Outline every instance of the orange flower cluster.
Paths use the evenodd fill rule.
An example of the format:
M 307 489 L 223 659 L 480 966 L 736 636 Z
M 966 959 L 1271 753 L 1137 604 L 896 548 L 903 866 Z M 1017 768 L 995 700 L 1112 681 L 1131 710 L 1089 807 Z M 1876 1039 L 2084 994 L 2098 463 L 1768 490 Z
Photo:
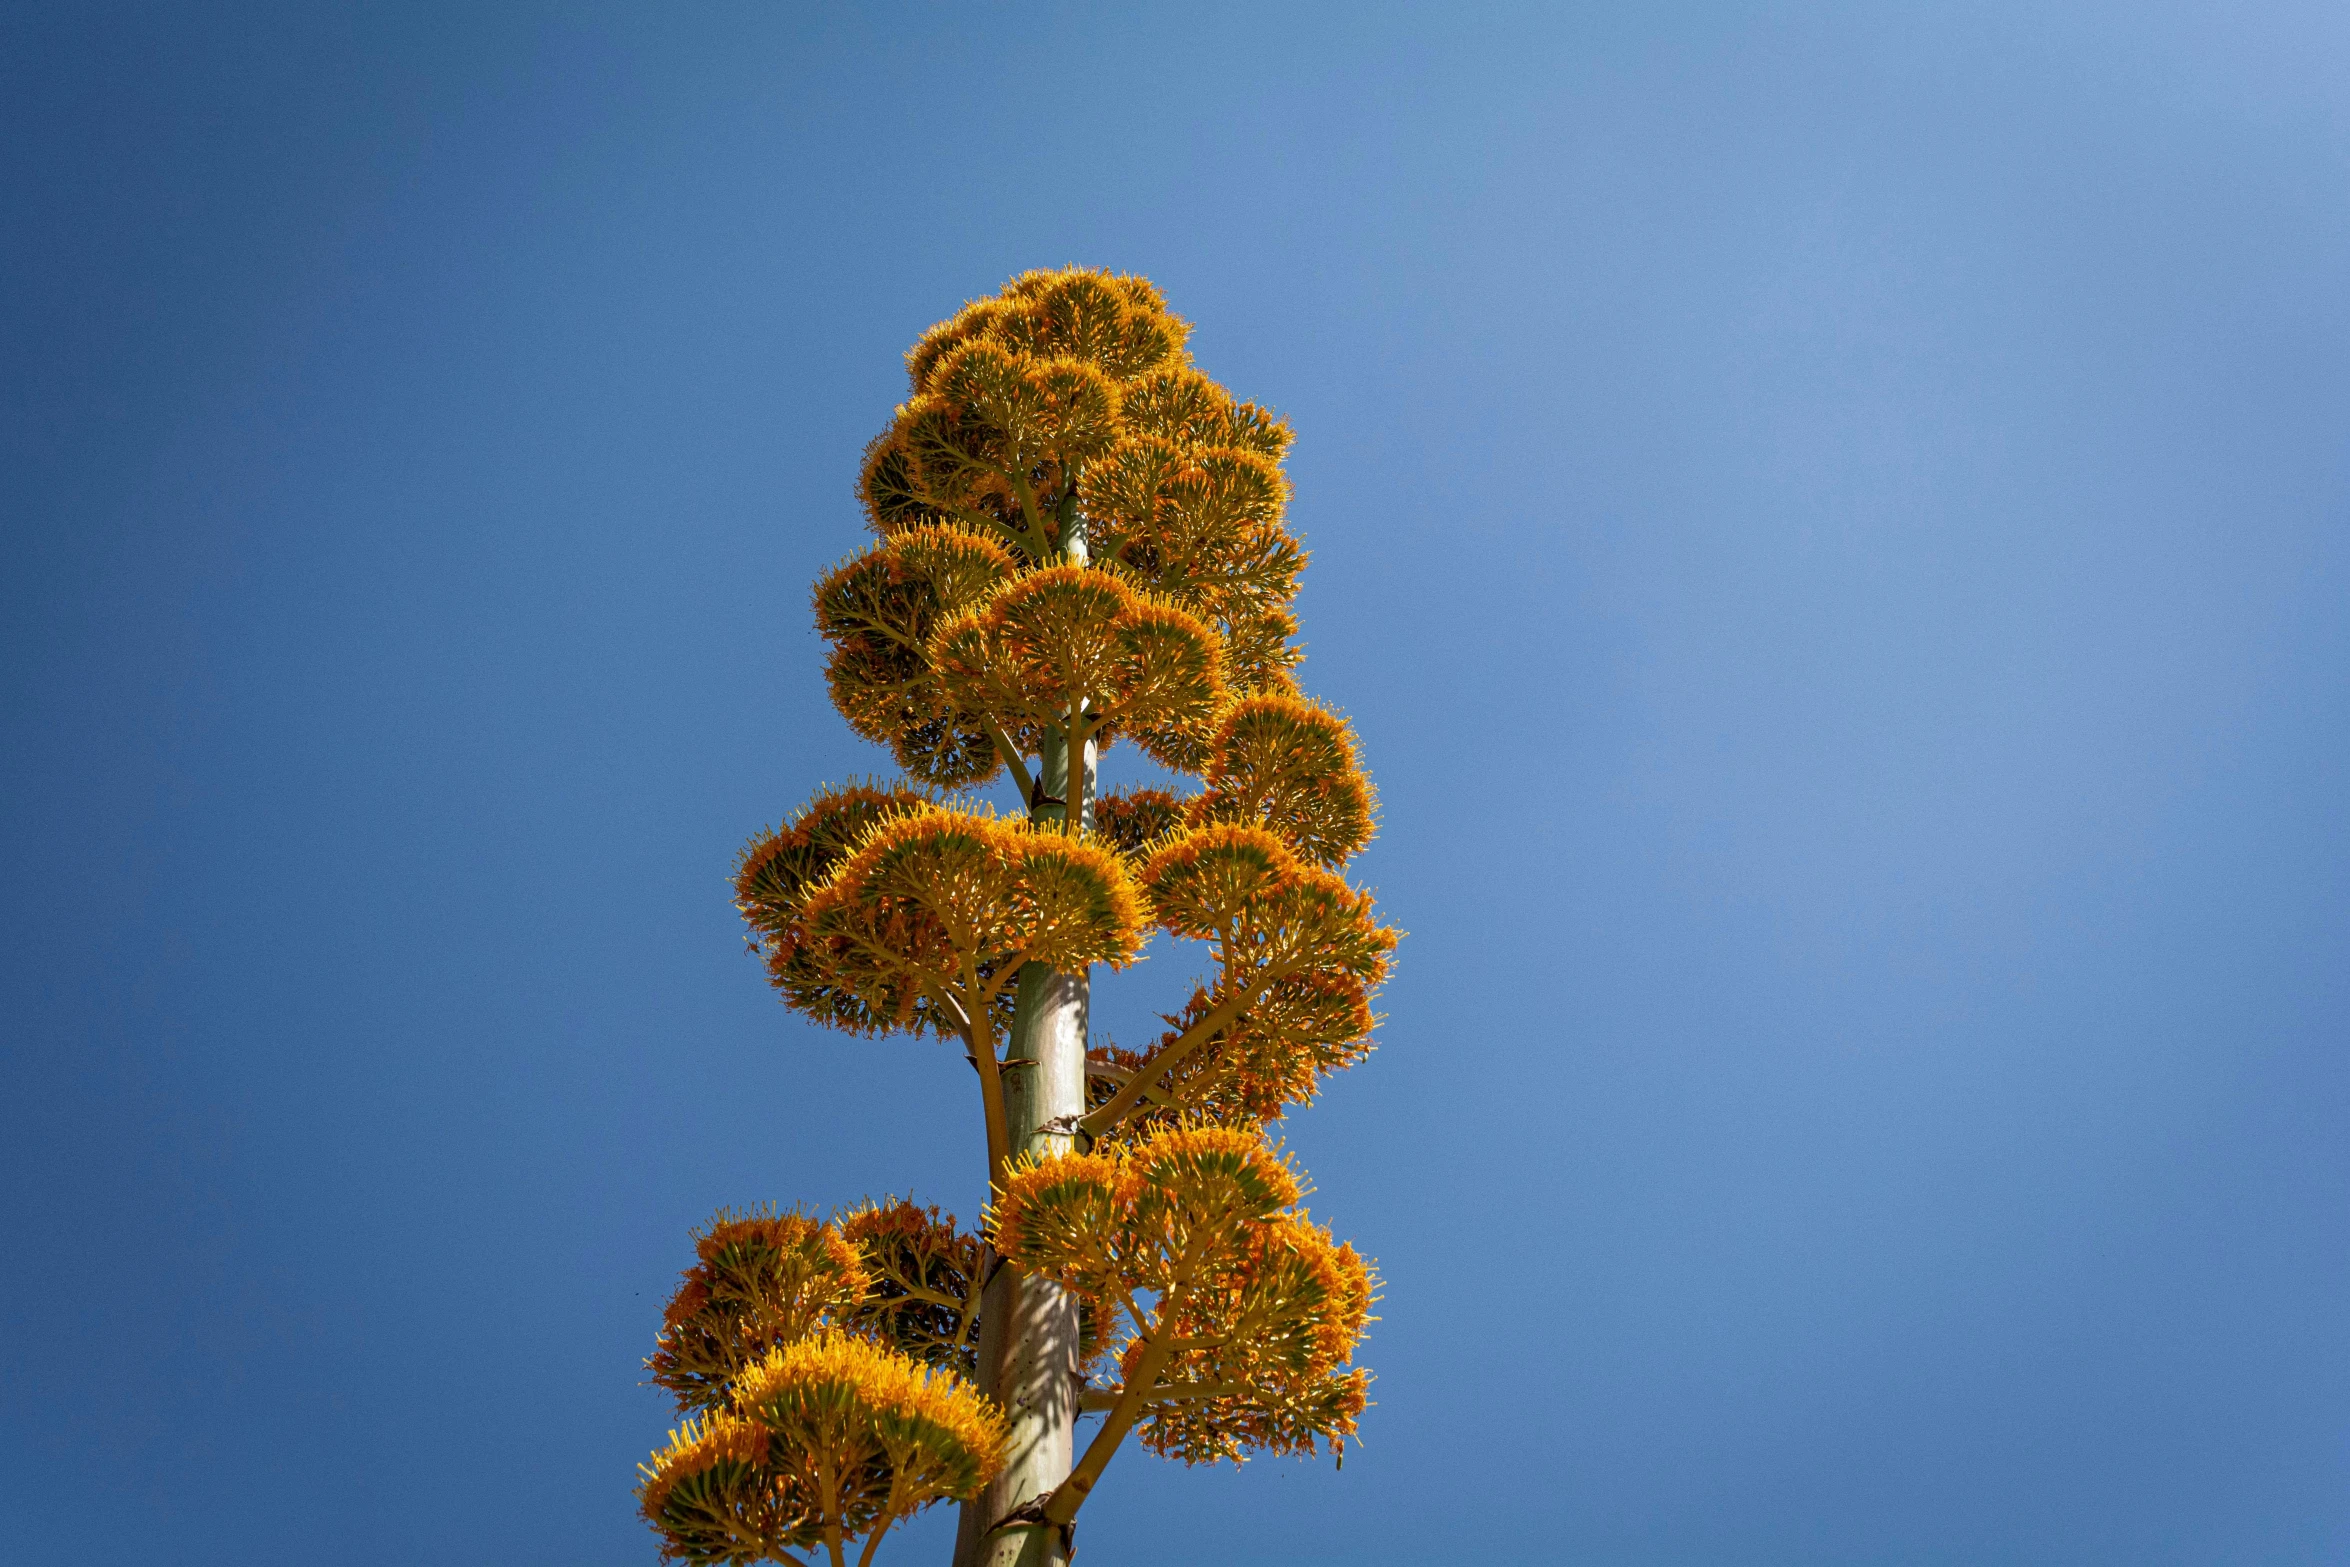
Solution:
M 1194 733 L 1214 717 L 1224 697 L 1220 645 L 1210 629 L 1182 609 L 1137 591 L 1119 572 L 1065 563 L 1028 573 L 935 634 L 930 649 L 939 684 L 960 710 L 987 713 L 1020 751 L 1034 750 L 1048 729 L 1073 723 L 1082 737 L 1107 746 L 1121 730 L 1134 731 L 1145 750 L 1175 765 L 1182 748 L 1169 749 L 1172 738 Z
M 1000 537 L 1038 563 L 1056 552 L 1055 507 L 1073 499 L 1078 474 L 1120 444 L 1120 414 L 1126 388 L 1157 370 L 1180 366 L 1187 328 L 1146 280 L 1080 270 L 1026 273 L 995 297 L 974 302 L 924 335 L 907 357 L 912 394 L 883 434 L 868 449 L 859 489 L 874 528 L 885 535 L 931 522 L 955 522 Z
M 1221 387 L 1189 365 L 1166 365 L 1128 387 L 1122 400 L 1123 441 L 1085 471 L 1079 500 L 1098 548 L 1160 593 L 1216 627 L 1224 643 L 1227 674 L 1237 687 L 1288 690 L 1299 653 L 1287 644 L 1298 628 L 1290 606 L 1307 556 L 1282 523 L 1290 486 L 1278 466 L 1292 439 L 1288 427 L 1256 405 L 1235 402 Z
M 1158 1129 L 1122 1149 L 1021 1162 L 1006 1177 L 992 1212 L 996 1244 L 1009 1259 L 1122 1309 L 1123 1326 L 1089 1368 L 1104 1387 L 1088 1402 L 1139 1428 L 1146 1447 L 1193 1462 L 1243 1458 L 1249 1449 L 1311 1453 L 1323 1442 L 1341 1451 L 1364 1404 L 1367 1375 L 1346 1365 L 1368 1322 L 1376 1284 L 1367 1263 L 1296 1208 L 1304 1192 L 1295 1170 L 1252 1129 L 1175 1125 Z
M 640 1508 L 663 1537 L 665 1555 L 697 1562 L 791 1560 L 790 1550 L 864 1536 L 871 1546 L 898 1519 L 935 1501 L 972 1495 L 1001 1466 L 1004 1430 L 1000 1413 L 965 1382 L 977 1331 L 979 1242 L 938 1211 L 893 1202 L 864 1206 L 830 1223 L 799 1212 L 721 1213 L 697 1238 L 697 1262 L 682 1278 L 647 1370 L 676 1399 L 686 1421 L 643 1469 Z
M 863 1299 L 845 1320 L 857 1330 L 926 1364 L 945 1366 L 967 1377 L 974 1376 L 983 1251 L 979 1238 L 959 1230 L 951 1216 L 903 1201 L 859 1207 L 840 1220 L 841 1233 L 860 1252 L 872 1281 Z
M 1373 832 L 1375 797 L 1360 763 L 1356 739 L 1344 719 L 1301 697 L 1269 692 L 1237 701 L 1224 711 L 1212 739 L 1204 771 L 1207 788 L 1192 806 L 1192 821 L 1262 823 L 1313 864 L 1329 868 L 1342 864 L 1368 844 Z
M 951 787 L 984 781 L 1013 750 L 1033 748 L 1034 725 L 1058 725 L 1081 699 L 1101 718 L 1105 741 L 1121 728 L 1169 766 L 1195 767 L 1223 689 L 1291 690 L 1296 623 L 1289 607 L 1306 554 L 1282 524 L 1289 488 L 1278 467 L 1292 436 L 1267 410 L 1238 402 L 1186 361 L 1187 328 L 1146 280 L 1079 270 L 1028 274 L 930 331 L 908 356 L 912 395 L 868 451 L 859 491 L 883 546 L 839 568 L 817 588 L 818 625 L 833 646 L 834 698 L 859 733 L 891 745 L 911 774 Z M 1067 593 L 1050 578 L 1030 589 L 1036 605 L 982 609 L 976 597 L 1014 578 L 985 550 L 996 545 L 1026 568 L 1052 569 L 1072 520 L 1080 521 L 1096 571 L 1085 593 Z M 944 648 L 929 640 L 934 626 L 956 614 L 998 620 L 1022 614 L 1034 625 L 1001 630 L 1014 656 L 970 658 L 993 651 L 971 626 Z M 1130 586 L 1111 635 L 1089 593 L 1110 593 L 1106 581 Z M 935 677 L 943 660 L 961 672 L 948 690 Z
M 688 1419 L 670 1432 L 668 1444 L 640 1467 L 639 1510 L 661 1536 L 663 1560 L 735 1564 L 769 1560 L 795 1561 L 790 1547 L 806 1542 L 810 1511 L 805 1501 L 776 1486 L 766 1467 L 769 1434 L 759 1423 L 721 1411 Z
M 1341 865 L 1368 844 L 1375 828 L 1376 796 L 1360 762 L 1357 742 L 1346 720 L 1310 700 L 1293 694 L 1260 692 L 1233 700 L 1221 708 L 1198 766 L 1207 788 L 1187 799 L 1163 789 L 1149 787 L 1103 794 L 1097 806 L 1096 830 L 1129 855 L 1141 854 L 1178 829 L 1223 822 L 1263 825 L 1310 863 L 1329 869 Z
M 836 706 L 860 736 L 892 747 L 897 761 L 911 775 L 948 788 L 983 782 L 1001 768 L 995 735 L 985 714 L 955 704 L 937 679 L 930 652 L 933 631 L 979 603 L 1014 575 L 1014 558 L 1004 546 L 959 528 L 933 526 L 907 531 L 844 562 L 818 581 L 814 594 L 817 626 L 831 645 L 826 680 Z
M 745 851 L 737 879 L 738 905 L 760 940 L 772 980 L 793 1006 L 833 1026 L 861 1032 L 904 1030 L 981 1035 L 1020 963 L 1124 966 L 1138 954 L 1149 923 L 1138 882 L 1118 854 L 1094 842 L 987 815 L 943 808 L 909 792 L 887 797 L 854 787 L 821 795 L 787 829 L 762 835 Z M 854 821 L 863 828 L 847 843 L 842 828 Z
M 1352 889 L 1336 873 L 1305 862 L 1279 835 L 1265 827 L 1215 823 L 1168 836 L 1151 849 L 1138 871 L 1158 924 L 1174 935 L 1207 941 L 1218 968 L 1212 983 L 1200 984 L 1154 1049 L 1144 1055 L 1096 1059 L 1124 1080 L 1081 1123 L 1096 1137 L 1112 1135 L 1129 1118 L 1155 1113 L 1260 1123 L 1312 1098 L 1322 1077 L 1361 1059 L 1377 1020 L 1368 999 L 1385 977 L 1398 933 L 1376 922 L 1369 897 Z
M 1001 1414 L 957 1378 L 843 1333 L 827 1331 L 775 1349 L 737 1379 L 729 1409 L 686 1422 L 642 1470 L 640 1511 L 662 1536 L 665 1558 L 696 1562 L 792 1561 L 794 1549 L 824 1545 L 838 1562 L 844 1542 L 863 1537 L 865 1562 L 894 1523 L 934 1502 L 974 1495 L 1002 1465 L 1007 1434 Z
M 857 1250 L 835 1227 L 800 1212 L 721 1213 L 696 1238 L 697 1263 L 685 1274 L 664 1315 L 664 1327 L 647 1365 L 654 1382 L 676 1397 L 681 1410 L 719 1408 L 742 1370 L 778 1345 L 797 1341 L 864 1298 L 872 1284 Z
M 1005 1434 L 1001 1416 L 954 1377 L 846 1334 L 830 1332 L 776 1351 L 746 1374 L 736 1389 L 735 1406 L 769 1431 L 769 1466 L 787 1488 L 811 1495 L 844 1533 L 862 1535 L 931 1501 L 971 1495 L 1001 1466 Z
M 1097 799 L 1092 827 L 1097 836 L 1130 858 L 1142 856 L 1161 839 L 1188 825 L 1186 801 L 1169 790 L 1141 786 L 1129 790 L 1105 792 Z

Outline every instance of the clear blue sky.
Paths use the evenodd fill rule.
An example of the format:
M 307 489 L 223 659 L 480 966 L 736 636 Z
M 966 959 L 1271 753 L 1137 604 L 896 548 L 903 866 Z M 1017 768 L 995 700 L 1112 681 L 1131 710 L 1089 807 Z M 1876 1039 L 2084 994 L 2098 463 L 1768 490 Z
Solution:
M 825 706 L 805 584 L 861 540 L 850 483 L 922 327 L 1021 268 L 1077 262 L 1147 272 L 1192 321 L 1205 368 L 1294 420 L 1309 689 L 1352 713 L 1385 796 L 1384 836 L 1357 866 L 1409 932 L 1379 1052 L 1290 1125 L 1324 1216 L 1383 1263 L 1375 1410 L 1344 1472 L 1277 1461 L 1211 1473 L 1122 1455 L 1082 1530 L 1094 1563 L 1188 1563 L 1201 1526 L 1234 1563 L 1563 1561 L 1600 1567 L 2336 1563 L 2350 1543 L 2350 16 L 2337 5 L 1273 7 L 329 6 L 14 6 L 0 26 L 0 1256 L 0 1497 L 11 1560 L 113 1563 L 650 1563 L 628 1488 L 667 1411 L 636 1379 L 691 1226 L 720 1203 L 905 1191 L 973 1211 L 978 1136 L 967 1071 L 939 1046 L 821 1034 L 774 1003 L 725 898 L 733 849 L 823 783 L 879 764 Z M 1165 961 L 1125 985 L 1136 1016 L 1183 978 Z

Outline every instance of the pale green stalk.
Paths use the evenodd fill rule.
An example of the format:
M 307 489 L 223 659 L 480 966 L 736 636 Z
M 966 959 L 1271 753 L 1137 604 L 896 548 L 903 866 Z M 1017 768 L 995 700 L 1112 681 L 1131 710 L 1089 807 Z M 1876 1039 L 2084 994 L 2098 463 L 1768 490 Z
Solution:
M 1003 1405 L 1012 1432 L 1005 1469 L 977 1499 L 964 1505 L 955 1555 L 956 1567 L 1066 1567 L 1069 1551 L 1065 1528 L 1044 1522 L 997 1525 L 1010 1512 L 1055 1491 L 1072 1470 L 1079 1389 L 1079 1307 L 1075 1296 L 1053 1281 L 1026 1276 L 988 1254 L 993 1271 L 983 1295 L 978 1369 L 981 1389 Z M 1068 1153 L 1074 1146 L 1074 1125 L 1086 1110 L 1085 1061 L 1090 978 L 1030 963 L 1019 974 L 1002 1080 L 1011 1155 Z M 1041 743 L 1030 816 L 1035 823 L 1066 824 L 1074 805 L 1076 825 L 1089 828 L 1097 762 L 1094 745 L 1085 742 L 1073 768 L 1067 731 L 1048 732 Z M 1072 504 L 1062 508 L 1060 545 L 1069 559 L 1082 563 L 1088 558 L 1082 522 Z

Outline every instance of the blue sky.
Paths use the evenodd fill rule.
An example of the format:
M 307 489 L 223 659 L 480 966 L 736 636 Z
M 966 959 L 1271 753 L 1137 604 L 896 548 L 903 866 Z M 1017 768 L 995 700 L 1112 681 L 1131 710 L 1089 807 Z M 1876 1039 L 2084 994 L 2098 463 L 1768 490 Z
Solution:
M 1089 1559 L 1290 1563 L 1888 1564 L 2323 1563 L 2350 1556 L 2350 811 L 2350 21 L 2334 6 L 19 7 L 0 23 L 0 852 L 1 1486 L 16 1557 L 107 1563 L 650 1562 L 627 1490 L 668 1413 L 638 1371 L 691 1227 L 718 1204 L 908 1192 L 972 1213 L 979 1157 L 968 1074 L 937 1045 L 824 1035 L 775 1005 L 724 896 L 734 848 L 823 783 L 882 764 L 825 706 L 805 584 L 861 540 L 850 484 L 921 328 L 1024 267 L 1081 262 L 1150 274 L 1191 321 L 1204 368 L 1293 420 L 1308 688 L 1354 717 L 1386 806 L 1360 874 L 1408 931 L 1379 1052 L 1289 1126 L 1323 1217 L 1382 1262 L 1376 1406 L 1348 1464 L 1195 1471 L 1123 1454 L 1083 1521 Z M 1167 958 L 1106 1004 L 1139 1019 L 1184 977 Z M 890 1559 L 938 1559 L 942 1518 Z

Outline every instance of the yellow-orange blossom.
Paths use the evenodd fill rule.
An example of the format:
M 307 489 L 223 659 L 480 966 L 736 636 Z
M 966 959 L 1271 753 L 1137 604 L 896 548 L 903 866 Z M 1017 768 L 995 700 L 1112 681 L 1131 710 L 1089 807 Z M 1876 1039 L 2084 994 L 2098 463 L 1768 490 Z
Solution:
M 878 541 L 824 575 L 814 594 L 833 701 L 859 735 L 889 747 L 907 781 L 829 789 L 743 852 L 735 894 L 774 984 L 795 1010 L 850 1033 L 924 1033 L 953 1040 L 977 1072 L 991 1203 L 981 1236 L 901 1203 L 844 1215 L 723 1215 L 703 1237 L 649 1364 L 690 1417 L 648 1467 L 639 1498 L 670 1555 L 698 1561 L 798 1560 L 795 1550 L 868 1560 L 894 1520 L 937 1499 L 978 1497 L 1012 1447 L 1036 1446 L 1034 1399 L 1000 1410 L 992 1379 L 1017 1360 L 989 1274 L 1065 1289 L 1081 1324 L 1072 1364 L 1103 1424 L 1063 1476 L 1023 1474 L 1024 1495 L 974 1505 L 960 1550 L 971 1562 L 1062 1560 L 1071 1522 L 1124 1436 L 1190 1461 L 1343 1447 L 1364 1407 L 1367 1374 L 1349 1363 L 1377 1294 L 1370 1267 L 1304 1215 L 1302 1182 L 1264 1128 L 1366 1052 L 1395 937 L 1339 872 L 1370 838 L 1377 809 L 1350 726 L 1298 690 L 1291 600 L 1306 556 L 1285 526 L 1287 426 L 1202 376 L 1183 347 L 1189 329 L 1145 280 L 1074 270 L 1027 274 L 929 332 L 907 357 L 913 391 L 866 455 L 858 489 Z M 1079 1025 L 1089 970 L 1133 964 L 1154 930 L 1205 943 L 1211 965 L 1142 1050 L 1090 1040 L 1080 1096 L 1050 1124 L 1014 1124 L 1039 1088 L 1011 1091 L 1012 1047 L 1056 993 L 1022 976 L 1073 976 Z M 1198 788 L 1098 789 L 1090 759 L 1123 739 Z M 1008 773 L 1020 794 L 1017 817 L 957 795 Z

